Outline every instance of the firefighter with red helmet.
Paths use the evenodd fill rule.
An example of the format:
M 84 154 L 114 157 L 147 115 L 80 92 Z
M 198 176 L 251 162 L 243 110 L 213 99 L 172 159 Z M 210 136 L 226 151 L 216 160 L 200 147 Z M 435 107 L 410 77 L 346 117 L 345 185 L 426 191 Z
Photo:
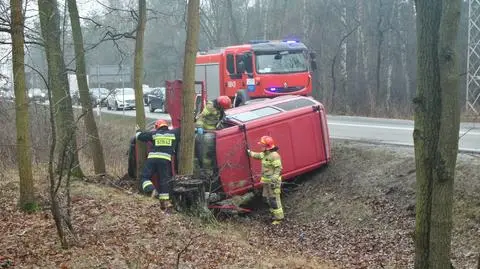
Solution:
M 211 101 L 208 101 L 204 109 L 198 116 L 196 120 L 196 125 L 197 141 L 195 149 L 195 154 L 198 159 L 200 168 L 210 170 L 214 168 L 214 161 L 215 157 L 214 150 L 214 135 L 208 132 L 204 134 L 204 130 L 214 130 L 222 128 L 221 126 L 221 122 L 224 117 L 226 110 L 232 107 L 232 100 L 227 96 L 220 96 Z
M 165 210 L 171 207 L 170 198 L 170 183 L 172 175 L 172 164 L 171 166 L 172 157 L 177 151 L 180 138 L 180 132 L 179 128 L 170 130 L 167 121 L 160 119 L 155 122 L 153 131 L 147 132 L 142 132 L 137 129 L 136 138 L 137 139 L 144 142 L 152 141 L 152 146 L 149 151 L 142 175 L 142 190 L 146 193 L 150 194 L 156 189 L 151 180 L 154 173 L 159 174 L 159 182 L 158 197 L 161 203 L 161 208 Z
M 247 152 L 249 156 L 255 159 L 261 160 L 262 170 L 262 176 L 260 182 L 263 183 L 263 191 L 262 196 L 267 200 L 272 216 L 272 224 L 279 224 L 284 218 L 284 214 L 281 202 L 280 193 L 281 195 L 281 184 L 282 180 L 281 176 L 282 168 L 281 156 L 278 152 L 278 148 L 275 143 L 272 137 L 263 135 L 258 143 L 262 146 L 263 152 L 254 152 L 247 149 Z
M 218 126 L 225 114 L 224 111 L 232 107 L 232 103 L 231 99 L 227 96 L 220 96 L 215 99 L 211 101 L 208 101 L 205 107 L 198 117 L 196 121 L 197 133 L 202 134 L 204 130 L 215 130 Z

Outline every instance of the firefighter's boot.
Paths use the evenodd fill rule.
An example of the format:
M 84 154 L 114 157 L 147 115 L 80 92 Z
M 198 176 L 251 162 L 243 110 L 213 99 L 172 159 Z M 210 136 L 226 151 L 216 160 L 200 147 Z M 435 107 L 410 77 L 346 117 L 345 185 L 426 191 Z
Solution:
M 160 206 L 161 210 L 165 213 L 171 213 L 173 206 L 171 202 L 169 201 L 171 200 L 161 200 L 160 202 Z

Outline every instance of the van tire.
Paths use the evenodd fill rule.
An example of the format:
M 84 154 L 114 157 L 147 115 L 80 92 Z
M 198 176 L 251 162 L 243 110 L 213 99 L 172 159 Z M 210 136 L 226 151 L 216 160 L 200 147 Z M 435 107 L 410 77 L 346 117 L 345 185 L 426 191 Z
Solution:
M 234 107 L 237 107 L 243 105 L 250 99 L 246 91 L 247 90 L 241 89 L 236 92 L 233 104 L 234 104 Z

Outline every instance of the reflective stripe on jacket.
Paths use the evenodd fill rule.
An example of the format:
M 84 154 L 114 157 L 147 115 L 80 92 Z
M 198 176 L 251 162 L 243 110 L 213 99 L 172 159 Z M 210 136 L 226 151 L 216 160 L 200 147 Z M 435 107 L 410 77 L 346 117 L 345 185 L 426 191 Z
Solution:
M 205 107 L 198 117 L 196 123 L 196 127 L 202 128 L 206 130 L 215 130 L 221 118 L 222 113 L 221 113 L 220 109 L 219 109 L 215 107 L 213 102 L 212 101 L 208 101 Z
M 254 152 L 252 151 L 250 155 L 254 158 L 261 160 L 262 168 L 262 177 L 266 179 L 271 181 L 272 183 L 277 184 L 281 182 L 281 172 L 283 167 L 279 153 L 274 151 Z
M 149 149 L 148 158 L 158 158 L 167 160 L 171 162 L 172 155 L 176 153 L 178 146 L 180 138 L 180 129 L 171 129 L 173 130 L 165 129 L 160 129 L 150 132 L 138 132 L 136 136 L 138 140 L 145 142 L 150 141 L 152 142 L 152 147 Z
M 167 153 L 157 152 L 149 152 L 148 154 L 148 158 L 153 158 L 164 159 L 170 161 L 171 161 L 171 155 Z

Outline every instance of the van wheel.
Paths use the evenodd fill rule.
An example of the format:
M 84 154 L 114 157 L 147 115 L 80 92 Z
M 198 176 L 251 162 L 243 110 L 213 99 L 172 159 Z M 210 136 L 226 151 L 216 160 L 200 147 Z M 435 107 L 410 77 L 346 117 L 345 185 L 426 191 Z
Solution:
M 243 105 L 250 99 L 246 91 L 247 90 L 241 89 L 236 92 L 234 100 L 234 107 L 237 107 Z

